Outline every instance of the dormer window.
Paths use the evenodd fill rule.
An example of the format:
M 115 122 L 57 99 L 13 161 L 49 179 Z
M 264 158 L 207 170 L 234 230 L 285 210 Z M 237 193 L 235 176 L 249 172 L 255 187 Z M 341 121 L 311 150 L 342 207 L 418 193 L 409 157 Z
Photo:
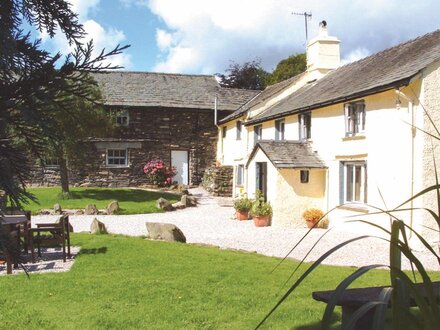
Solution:
M 115 114 L 115 121 L 116 125 L 121 126 L 128 126 L 129 122 L 129 112 L 125 110 L 126 111 L 117 111 Z
M 354 136 L 364 131 L 365 129 L 365 121 L 366 117 L 365 104 L 363 100 L 358 102 L 349 103 L 345 104 L 345 118 L 346 136 Z

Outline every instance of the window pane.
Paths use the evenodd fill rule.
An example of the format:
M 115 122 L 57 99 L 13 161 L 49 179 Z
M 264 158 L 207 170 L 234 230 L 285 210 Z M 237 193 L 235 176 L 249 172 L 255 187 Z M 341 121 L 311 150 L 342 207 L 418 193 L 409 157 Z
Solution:
M 354 200 L 357 201 L 361 201 L 361 197 L 362 173 L 362 167 L 360 166 L 355 166 L 355 189 L 355 195 Z
M 346 165 L 346 201 L 348 202 L 353 201 L 353 166 L 351 165 Z

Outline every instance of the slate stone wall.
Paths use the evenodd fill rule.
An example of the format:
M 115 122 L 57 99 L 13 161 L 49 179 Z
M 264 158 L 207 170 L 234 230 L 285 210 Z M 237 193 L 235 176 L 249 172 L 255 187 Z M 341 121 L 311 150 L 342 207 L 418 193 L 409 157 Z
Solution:
M 206 170 L 203 177 L 202 186 L 209 192 L 215 196 L 232 197 L 233 181 L 233 166 L 220 166 L 216 167 L 211 167 Z
M 87 157 L 87 162 L 79 166 L 69 165 L 70 171 L 70 185 L 97 186 L 137 186 L 149 184 L 143 171 L 143 167 L 150 159 L 161 158 L 167 166 L 171 164 L 171 150 L 186 150 L 189 154 L 189 185 L 196 185 L 200 184 L 205 170 L 215 162 L 217 139 L 217 128 L 214 124 L 214 111 L 210 109 L 199 110 L 195 109 L 161 108 L 123 108 L 129 111 L 129 127 L 120 127 L 114 132 L 112 141 L 105 140 L 93 143 L 92 147 Z M 115 145 L 123 148 L 127 147 L 128 152 L 129 166 L 121 168 L 106 167 L 106 148 L 114 148 Z M 60 184 L 58 169 L 46 169 L 36 166 L 33 172 L 33 180 L 30 184 L 48 186 Z M 219 119 L 229 114 L 219 112 Z

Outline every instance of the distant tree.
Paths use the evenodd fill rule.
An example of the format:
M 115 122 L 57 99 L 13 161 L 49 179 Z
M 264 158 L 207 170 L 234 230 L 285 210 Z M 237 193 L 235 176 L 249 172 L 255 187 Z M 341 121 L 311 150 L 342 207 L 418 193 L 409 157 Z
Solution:
M 266 79 L 268 74 L 261 66 L 261 60 L 257 59 L 250 62 L 246 62 L 242 64 L 239 64 L 235 62 L 232 62 L 229 67 L 226 71 L 226 74 L 219 74 L 220 82 L 221 86 L 225 87 L 234 88 L 238 88 L 256 90 L 261 90 L 265 88 L 266 84 Z
M 306 58 L 306 54 L 302 53 L 300 54 L 292 55 L 287 58 L 280 61 L 277 65 L 275 69 L 267 78 L 267 85 L 271 85 L 282 81 L 288 79 L 301 73 L 305 71 L 307 67 Z
M 113 116 L 101 105 L 83 98 L 72 95 L 66 100 L 69 105 L 74 107 L 73 111 L 77 120 L 73 123 L 70 118 L 65 116 L 63 112 L 56 109 L 52 109 L 59 129 L 65 133 L 56 140 L 51 139 L 47 139 L 46 145 L 47 147 L 46 155 L 56 160 L 60 168 L 60 173 L 61 189 L 63 194 L 69 194 L 69 178 L 68 163 L 70 168 L 81 168 L 87 160 L 92 145 L 86 141 L 90 136 L 97 137 L 108 136 L 114 128 Z M 100 91 L 97 87 L 92 95 L 94 100 L 97 101 L 101 99 L 101 95 Z
M 96 57 L 92 57 L 93 43 L 82 44 L 85 33 L 76 13 L 72 12 L 70 2 L 62 0 L 1 0 L 0 5 L 0 189 L 7 193 L 13 204 L 19 205 L 28 197 L 33 197 L 24 189 L 30 175 L 30 164 L 37 158 L 43 159 L 47 146 L 47 141 L 65 141 L 66 133 L 66 126 L 60 124 L 59 117 L 72 128 L 81 127 L 83 118 L 77 111 L 77 100 L 96 103 L 96 83 L 89 73 L 118 67 L 102 64 L 108 57 L 119 53 L 127 47 L 118 47 L 108 52 L 103 51 Z M 52 38 L 58 30 L 63 34 L 75 50 L 61 61 L 62 55 L 58 53 L 53 55 L 42 49 L 40 41 L 32 38 L 30 33 L 22 33 L 27 24 L 32 25 L 39 31 L 45 31 Z M 30 153 L 33 159 L 28 159 Z

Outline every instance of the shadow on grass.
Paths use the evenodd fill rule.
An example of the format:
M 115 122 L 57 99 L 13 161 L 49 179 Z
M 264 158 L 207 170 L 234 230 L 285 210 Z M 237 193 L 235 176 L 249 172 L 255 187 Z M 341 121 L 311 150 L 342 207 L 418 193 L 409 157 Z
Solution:
M 319 321 L 311 323 L 306 325 L 297 326 L 293 329 L 298 330 L 318 330 L 322 329 L 322 323 L 320 319 Z M 341 315 L 338 313 L 334 312 L 333 314 L 332 312 L 331 323 L 331 328 L 329 329 L 339 329 L 340 327 L 340 323 L 339 323 Z
M 101 248 L 85 249 L 81 249 L 78 255 L 82 255 L 82 254 L 86 255 L 90 255 L 103 254 L 107 253 L 107 247 L 99 247 Z
M 112 188 L 101 189 L 87 188 L 86 190 L 74 191 L 70 191 L 70 199 L 82 199 L 105 200 L 116 200 L 120 202 L 143 202 L 148 201 L 155 200 L 161 197 L 173 199 L 179 198 L 173 194 L 162 192 L 154 192 L 142 190 L 133 189 L 110 189 Z

